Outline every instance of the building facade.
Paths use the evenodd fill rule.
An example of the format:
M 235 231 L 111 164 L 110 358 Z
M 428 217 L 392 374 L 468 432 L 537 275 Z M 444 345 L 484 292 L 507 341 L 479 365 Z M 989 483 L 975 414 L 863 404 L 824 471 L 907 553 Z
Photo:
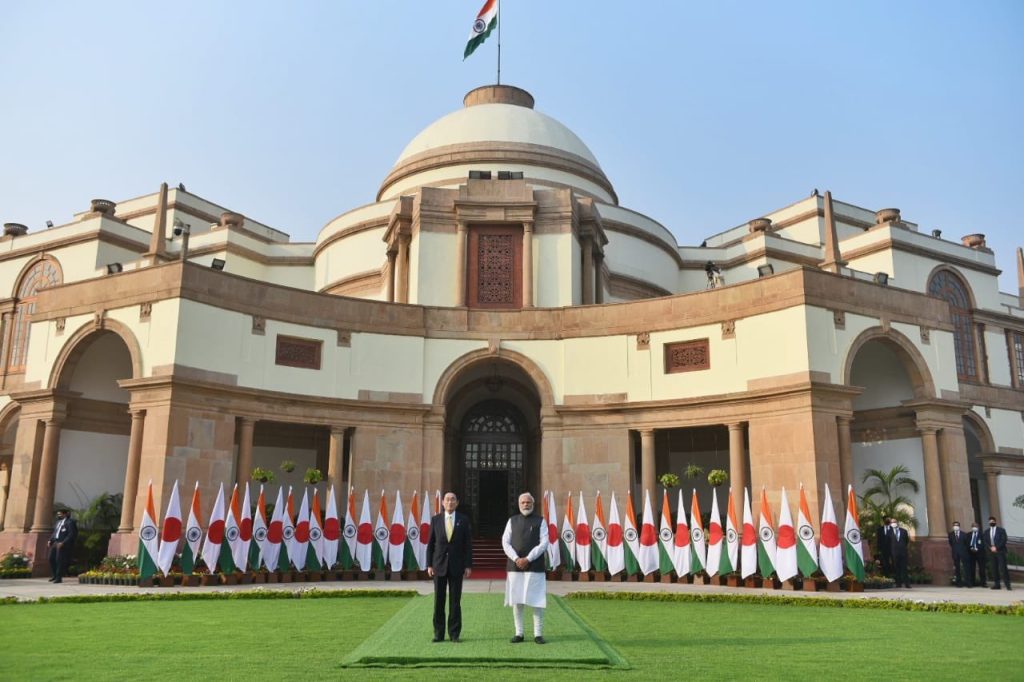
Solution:
M 560 122 L 535 110 L 532 95 L 511 86 L 487 86 L 469 92 L 462 108 L 432 123 L 408 144 L 371 202 L 330 220 L 313 243 L 291 243 L 285 234 L 179 188 L 118 202 L 96 200 L 70 223 L 33 233 L 10 222 L 0 243 L 2 350 L 0 358 L 0 545 L 29 549 L 41 561 L 57 501 L 79 508 L 101 492 L 125 494 L 121 523 L 109 551 L 133 554 L 148 481 L 163 505 L 175 480 L 198 485 L 207 506 L 221 483 L 246 481 L 254 465 L 276 470 L 283 459 L 298 465 L 278 481 L 299 485 L 305 468 L 318 467 L 339 491 L 456 489 L 482 535 L 498 533 L 520 490 L 655 493 L 657 476 L 693 465 L 727 470 L 734 489 L 765 487 L 776 505 L 782 488 L 805 487 L 816 515 L 826 483 L 837 497 L 867 469 L 905 465 L 922 486 L 912 499 L 926 565 L 943 571 L 948 525 L 996 515 L 1014 535 L 1024 535 L 1024 511 L 1011 506 L 1024 487 L 1024 255 L 1017 253 L 1019 292 L 999 293 L 994 257 L 979 233 L 955 242 L 922 232 L 895 209 L 868 210 L 818 193 L 709 237 L 699 246 L 681 246 L 663 225 L 619 203 L 614 188 L 590 149 Z

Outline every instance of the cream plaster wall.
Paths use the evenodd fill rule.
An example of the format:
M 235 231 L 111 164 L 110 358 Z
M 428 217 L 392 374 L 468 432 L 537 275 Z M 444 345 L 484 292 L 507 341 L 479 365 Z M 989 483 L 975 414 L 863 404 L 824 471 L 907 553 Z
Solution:
M 360 389 L 379 391 L 422 394 L 424 390 L 423 377 L 423 367 L 425 338 L 390 336 L 368 333 L 364 334 L 353 334 L 350 354 L 350 378 L 344 388 L 346 393 L 352 392 L 354 398 Z
M 1000 514 L 991 514 L 997 517 L 997 522 L 1005 528 L 1008 535 L 1019 537 L 1024 536 L 1024 509 L 1013 506 L 1013 501 L 1019 496 L 1024 494 L 1024 476 L 1012 475 L 998 475 L 997 484 L 999 493 L 1000 509 Z
M 677 291 L 680 270 L 674 259 L 662 249 L 635 237 L 614 232 L 608 232 L 609 242 L 605 247 L 606 261 L 612 272 L 624 274 L 657 285 L 670 292 Z
M 1012 386 L 1011 371 L 1008 348 L 1007 336 L 1002 328 L 997 328 L 993 331 L 993 327 L 987 326 L 984 338 L 987 360 L 989 383 L 1002 386 Z
M 320 245 L 334 235 L 352 226 L 369 221 L 382 220 L 386 223 L 388 217 L 395 208 L 396 200 L 385 201 L 369 203 L 349 210 L 339 215 L 327 223 L 318 234 L 315 245 Z
M 413 240 L 411 247 L 410 270 L 410 302 L 428 306 L 455 306 L 456 272 L 454 258 L 457 246 L 457 235 L 450 233 L 440 233 L 419 231 Z
M 824 220 L 815 216 L 783 228 L 775 232 L 775 235 L 806 244 L 817 246 L 823 244 L 823 238 Z
M 892 254 L 901 287 L 926 293 L 929 276 L 940 263 L 937 260 L 893 250 Z M 955 270 L 967 284 L 976 307 L 991 310 L 1002 311 L 997 278 L 991 275 L 966 268 L 954 266 L 947 266 Z M 977 254 L 973 249 L 961 248 L 956 255 L 962 257 Z
M 996 449 L 1002 447 L 1020 449 L 1024 448 L 1024 419 L 1022 419 L 1022 411 L 1017 411 L 1002 409 L 991 409 L 990 416 L 986 418 L 984 406 L 973 406 L 973 411 L 985 422 L 991 433 Z
M 564 378 L 565 394 L 597 394 L 626 392 L 628 372 L 627 359 L 627 337 L 623 336 L 565 339 L 564 344 Z
M 61 429 L 54 502 L 62 502 L 75 509 L 86 507 L 91 500 L 101 493 L 122 493 L 127 465 L 129 438 L 124 436 L 84 432 Z
M 852 448 L 855 489 L 862 489 L 866 487 L 862 482 L 864 471 L 868 469 L 878 469 L 886 472 L 898 465 L 904 465 L 909 471 L 909 476 L 920 483 L 920 490 L 917 494 L 904 490 L 904 494 L 910 501 L 919 524 L 915 534 L 925 537 L 929 532 L 927 513 L 925 477 L 921 442 L 919 438 L 899 440 L 881 441 L 866 443 L 853 443 Z
M 474 162 L 466 164 L 456 164 L 417 173 L 406 177 L 390 187 L 382 196 L 382 200 L 394 199 L 404 194 L 410 194 L 422 186 L 455 189 L 466 183 L 470 170 L 490 170 L 495 178 L 498 171 L 523 172 L 527 183 L 537 189 L 548 189 L 552 186 L 567 186 L 576 189 L 585 195 L 607 202 L 614 201 L 607 191 L 595 183 L 574 174 L 549 168 L 509 161 L 498 163 Z
M 571 305 L 575 291 L 573 275 L 579 269 L 574 267 L 573 254 L 579 255 L 579 250 L 571 234 L 535 234 L 534 243 L 535 301 L 536 307 L 558 307 Z
M 424 345 L 422 370 L 424 391 L 423 392 L 423 403 L 432 403 L 437 388 L 437 384 L 442 374 L 458 359 L 471 352 L 487 348 L 488 344 L 483 340 L 435 339 L 428 339 Z
M 656 237 L 669 246 L 677 248 L 678 244 L 672 232 L 659 222 L 637 211 L 622 206 L 599 202 L 595 204 L 601 217 L 606 220 L 612 220 L 632 226 Z
M 386 246 L 383 240 L 386 228 L 380 227 L 356 233 L 333 243 L 320 252 L 316 260 L 315 277 L 315 285 L 318 291 L 347 277 L 380 269 L 386 262 Z
M 565 388 L 564 373 L 564 344 L 559 341 L 524 341 L 510 340 L 501 342 L 501 347 L 524 354 L 534 362 L 544 373 L 550 381 L 555 403 L 560 404 L 564 401 Z

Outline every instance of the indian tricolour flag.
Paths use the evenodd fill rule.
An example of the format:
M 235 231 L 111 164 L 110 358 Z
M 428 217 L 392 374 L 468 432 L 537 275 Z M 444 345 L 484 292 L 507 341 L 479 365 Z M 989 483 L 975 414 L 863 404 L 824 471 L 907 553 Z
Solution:
M 625 512 L 623 531 L 625 571 L 628 576 L 635 575 L 640 572 L 639 558 L 640 554 L 640 543 L 634 507 L 631 492 L 627 491 L 627 498 Z
M 181 563 L 183 575 L 193 575 L 195 564 L 199 556 L 199 550 L 202 538 L 202 531 L 199 520 L 201 518 L 199 485 L 197 480 L 195 487 L 185 531 L 185 543 L 183 547 Z
M 323 530 L 323 556 L 324 564 L 328 570 L 332 570 L 337 563 L 341 532 L 341 526 L 337 508 L 336 493 L 333 485 L 331 485 L 327 494 L 327 507 Z
M 473 23 L 471 30 L 464 52 L 464 59 L 474 52 L 486 39 L 497 26 L 498 22 L 498 0 L 486 0 Z
M 344 540 L 340 545 L 341 557 L 340 561 L 341 567 L 345 570 L 350 570 L 355 566 L 356 546 L 358 528 L 356 524 L 355 503 L 355 498 L 354 487 L 350 487 L 347 497 L 345 519 L 342 533 Z
M 404 566 L 406 537 L 406 531 L 403 506 L 402 505 L 400 489 L 396 493 L 396 500 L 388 535 L 388 559 L 392 572 L 401 572 Z
M 282 545 L 285 553 L 284 570 L 288 570 L 289 563 L 294 563 L 297 550 L 294 548 L 295 532 L 295 520 L 293 491 L 291 486 L 289 486 L 286 502 L 282 510 Z
M 645 490 L 644 507 L 640 532 L 638 559 L 639 567 L 645 576 L 659 569 L 658 543 L 659 535 L 654 523 L 649 491 Z
M 839 579 L 843 573 L 843 551 L 840 540 L 840 536 L 829 488 L 826 482 L 825 487 L 825 494 L 821 519 L 821 529 L 819 555 L 820 566 L 823 574 L 830 583 Z
M 421 558 L 418 550 L 421 545 L 419 516 L 420 510 L 418 491 L 414 491 L 410 505 L 410 510 L 406 526 L 406 538 L 404 554 L 404 567 L 411 571 L 425 570 L 425 551 Z
M 364 489 L 364 497 L 357 532 L 357 541 L 355 553 L 355 559 L 360 571 L 365 572 L 370 570 L 372 566 L 372 546 L 374 542 L 373 528 L 371 522 L 370 503 L 367 490 Z
M 863 581 L 865 576 L 862 541 L 859 525 L 859 517 L 854 489 L 851 484 L 848 489 L 848 502 L 844 538 L 846 566 L 858 581 Z
M 608 549 L 608 542 L 605 518 L 600 491 L 598 491 L 596 497 L 594 522 L 591 534 L 592 541 L 591 546 L 591 554 L 593 570 L 603 572 L 608 569 L 607 555 Z
M 426 553 L 431 531 L 431 514 L 428 493 L 425 489 L 424 496 L 419 522 L 419 534 L 418 541 L 419 545 L 416 551 L 417 560 L 421 570 L 426 570 L 427 566 L 426 561 Z
M 157 561 L 159 545 L 159 535 L 152 492 L 152 484 L 150 480 L 147 492 L 147 502 L 139 529 L 139 544 L 137 558 L 140 581 L 152 578 L 157 569 Z
M 547 562 L 549 570 L 554 570 L 561 564 L 561 558 L 557 522 L 557 514 L 555 504 L 555 499 L 553 491 L 546 491 L 544 501 L 544 512 L 546 528 L 548 533 Z
M 709 576 L 717 575 L 722 569 L 724 535 L 720 520 L 717 498 L 717 488 L 713 487 L 712 493 L 713 498 L 708 530 L 708 547 L 706 571 Z M 728 573 L 731 568 L 721 572 Z
M 609 573 L 614 576 L 625 569 L 623 539 L 623 528 L 620 522 L 620 517 L 614 491 L 610 499 L 610 507 L 607 544 L 607 564 Z
M 373 531 L 374 542 L 371 549 L 372 563 L 375 568 L 383 570 L 385 567 L 389 550 L 389 532 L 387 519 L 388 513 L 385 492 L 382 488 L 380 499 L 377 518 Z
M 235 560 L 236 548 L 240 543 L 240 534 L 238 520 L 240 512 L 240 504 L 238 498 L 238 487 L 235 483 L 226 514 L 224 525 L 224 533 L 219 561 L 220 570 L 226 574 L 235 572 L 237 565 Z
M 202 557 L 207 568 L 212 575 L 217 569 L 224 535 L 225 517 L 225 509 L 223 483 L 221 483 L 218 490 L 218 494 L 210 515 L 205 542 L 202 549 Z
M 800 542 L 797 547 L 798 563 L 799 568 L 804 577 L 810 577 L 818 570 L 817 549 L 815 545 L 814 532 L 810 519 L 811 518 L 804 488 L 801 483 L 800 488 L 799 509 L 797 525 L 797 534 Z
M 781 495 L 779 524 L 777 532 L 777 549 L 775 566 L 778 578 L 783 581 L 791 580 L 798 573 L 797 556 L 797 539 L 785 489 L 783 486 Z
M 575 533 L 576 545 L 576 557 L 581 573 L 588 572 L 591 568 L 591 535 L 583 495 L 581 490 L 579 497 L 579 510 L 576 519 Z
M 165 577 L 168 575 L 176 553 L 178 544 L 181 537 L 181 514 L 177 480 L 175 480 L 164 519 L 157 559 L 158 566 Z
M 692 559 L 690 547 L 691 541 L 691 536 L 687 522 L 685 505 L 681 489 L 678 493 L 676 527 L 672 557 L 673 567 L 679 577 L 687 575 L 691 572 L 691 565 Z
M 748 488 L 744 488 L 743 529 L 741 539 L 742 544 L 741 557 L 741 577 L 745 579 L 754 574 L 757 567 L 757 532 L 753 524 L 749 494 Z
M 261 543 L 255 539 L 256 526 L 256 522 L 251 513 L 251 508 L 249 504 L 249 485 L 247 481 L 246 488 L 245 500 L 243 504 L 243 513 L 241 529 L 242 536 L 248 543 L 248 559 L 247 564 L 250 570 L 254 571 L 258 570 L 260 566 L 261 550 Z M 264 536 L 265 534 L 265 516 L 264 519 Z M 262 494 L 262 483 L 260 491 Z
M 738 527 L 735 511 L 732 489 L 730 488 L 727 506 L 727 513 L 725 534 L 727 551 L 723 554 L 719 569 L 719 572 L 724 575 L 738 570 L 739 566 L 739 538 Z
M 568 493 L 565 513 L 560 536 L 560 544 L 566 569 L 571 572 L 575 570 L 576 561 L 575 558 L 576 551 L 575 528 L 575 522 L 573 514 L 571 493 Z
M 661 513 L 659 533 L 659 570 L 662 576 L 670 575 L 674 568 L 672 557 L 674 549 L 674 536 L 667 490 L 663 491 L 663 501 Z
M 696 573 L 701 570 L 706 568 L 706 563 L 707 559 L 706 555 L 705 538 L 696 490 L 693 488 L 690 522 L 692 565 L 691 572 Z
M 777 549 L 774 529 L 773 516 L 767 497 L 765 489 L 762 489 L 761 507 L 759 517 L 758 565 L 763 578 L 770 578 L 775 570 L 775 565 Z
M 262 562 L 266 566 L 266 557 L 268 541 L 268 527 L 265 509 L 265 499 L 264 486 L 261 484 L 252 525 L 253 549 L 250 553 L 250 566 L 252 570 L 258 570 Z
M 309 522 L 309 543 L 306 555 L 305 570 L 316 572 L 322 570 L 323 560 L 323 534 L 321 520 L 321 511 L 318 496 L 318 492 L 314 487 Z
M 280 553 L 284 538 L 284 518 L 286 511 L 282 485 L 279 489 L 271 519 L 267 531 L 267 539 L 263 551 L 263 563 L 269 571 L 277 571 Z

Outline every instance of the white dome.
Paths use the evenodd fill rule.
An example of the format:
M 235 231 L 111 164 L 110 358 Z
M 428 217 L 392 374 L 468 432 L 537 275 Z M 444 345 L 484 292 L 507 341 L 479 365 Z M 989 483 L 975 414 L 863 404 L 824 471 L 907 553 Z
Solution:
M 417 135 L 405 148 L 396 162 L 396 167 L 417 154 L 452 145 L 487 142 L 505 142 L 533 144 L 549 147 L 581 157 L 600 169 L 597 159 L 577 135 L 555 119 L 527 107 L 510 104 L 490 103 L 471 106 L 455 111 L 434 122 Z

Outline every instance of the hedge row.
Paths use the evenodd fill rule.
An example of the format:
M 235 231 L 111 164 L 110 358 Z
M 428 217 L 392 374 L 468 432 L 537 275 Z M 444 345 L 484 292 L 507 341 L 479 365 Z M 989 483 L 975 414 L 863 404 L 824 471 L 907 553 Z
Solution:
M 893 599 L 861 598 L 839 599 L 819 597 L 801 597 L 746 594 L 703 594 L 652 592 L 574 592 L 567 595 L 567 599 L 579 599 L 695 603 L 733 603 L 858 609 L 890 609 L 908 611 L 1024 616 L 1024 603 L 1006 606 L 996 605 L 966 604 L 947 602 L 928 602 Z
M 268 590 L 257 588 L 252 590 L 208 592 L 173 592 L 94 595 L 73 595 L 54 597 L 39 597 L 36 602 L 20 601 L 13 597 L 0 599 L 0 605 L 21 604 L 73 603 L 132 602 L 210 600 L 269 600 L 292 599 L 315 599 L 378 598 L 414 597 L 419 593 L 412 590 L 322 590 L 314 588 L 298 590 Z

